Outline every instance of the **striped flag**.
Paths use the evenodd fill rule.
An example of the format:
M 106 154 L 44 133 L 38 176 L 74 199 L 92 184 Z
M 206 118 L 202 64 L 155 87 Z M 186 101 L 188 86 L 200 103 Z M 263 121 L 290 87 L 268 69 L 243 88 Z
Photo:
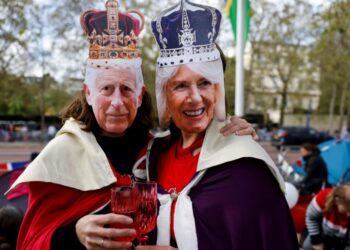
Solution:
M 231 22 L 234 35 L 236 38 L 237 24 L 237 0 L 225 0 L 226 4 L 226 13 L 228 17 L 229 17 Z M 245 0 L 245 18 L 244 37 L 245 43 L 247 42 L 249 30 L 250 20 L 250 2 L 249 0 Z
M 21 161 L 19 162 L 14 162 L 0 163 L 0 176 L 8 172 L 19 169 L 23 168 L 31 162 L 29 161 Z

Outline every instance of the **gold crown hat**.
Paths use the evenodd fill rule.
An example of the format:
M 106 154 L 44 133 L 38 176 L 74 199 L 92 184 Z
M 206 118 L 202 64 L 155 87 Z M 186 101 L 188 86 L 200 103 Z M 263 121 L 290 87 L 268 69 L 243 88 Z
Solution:
M 129 10 L 125 12 L 118 11 L 120 6 L 117 0 L 107 0 L 105 4 L 106 10 L 88 10 L 81 14 L 80 20 L 81 26 L 87 36 L 89 43 L 89 57 L 86 64 L 85 79 L 85 84 L 90 87 L 94 84 L 97 75 L 105 70 L 116 68 L 127 68 L 132 69 L 136 77 L 137 89 L 137 95 L 141 93 L 144 83 L 141 66 L 142 62 L 141 55 L 141 51 L 138 46 L 138 37 L 144 26 L 144 17 L 138 10 Z
M 120 6 L 117 0 L 108 0 L 105 4 L 106 10 L 88 10 L 81 14 L 80 22 L 90 44 L 88 65 L 93 66 L 98 68 L 103 66 L 107 67 L 115 60 L 129 60 L 130 62 L 134 61 L 138 64 L 141 64 L 141 52 L 138 46 L 138 36 L 144 25 L 144 17 L 138 10 L 131 10 L 124 12 L 119 11 Z

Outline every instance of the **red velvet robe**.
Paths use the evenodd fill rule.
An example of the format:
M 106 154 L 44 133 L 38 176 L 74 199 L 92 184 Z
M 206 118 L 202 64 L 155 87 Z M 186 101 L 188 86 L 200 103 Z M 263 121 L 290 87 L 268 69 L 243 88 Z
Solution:
M 98 190 L 86 191 L 79 190 L 52 183 L 38 182 L 31 182 L 29 185 L 29 200 L 28 209 L 22 224 L 19 235 L 17 245 L 17 250 L 39 250 L 50 249 L 51 239 L 53 234 L 58 227 L 68 224 L 76 220 L 85 215 L 92 213 L 110 202 L 110 193 L 111 185 Z M 119 174 L 115 173 L 118 179 L 117 185 L 124 185 L 130 182 L 130 178 L 126 176 L 119 176 Z

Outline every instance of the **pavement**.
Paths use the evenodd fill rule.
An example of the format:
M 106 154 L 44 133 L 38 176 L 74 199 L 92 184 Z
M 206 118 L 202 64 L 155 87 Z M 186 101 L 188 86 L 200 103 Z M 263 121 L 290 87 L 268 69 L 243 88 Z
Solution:
M 291 147 L 286 147 L 285 150 L 285 159 L 288 163 L 293 164 L 294 164 L 296 160 L 300 159 L 301 155 L 298 146 L 293 146 Z M 265 149 L 275 163 L 277 160 L 277 156 L 279 152 L 279 150 L 269 142 L 260 142 L 260 145 Z
M 44 145 L 44 144 L 39 143 L 23 142 L 11 142 L 9 143 L 0 143 L 0 163 L 10 162 L 25 161 L 30 160 L 31 154 L 31 153 L 35 152 L 39 152 L 43 149 Z

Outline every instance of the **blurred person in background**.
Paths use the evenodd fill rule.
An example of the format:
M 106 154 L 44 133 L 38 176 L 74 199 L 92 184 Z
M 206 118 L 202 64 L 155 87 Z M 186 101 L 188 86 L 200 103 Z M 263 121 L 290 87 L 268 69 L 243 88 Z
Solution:
M 57 131 L 56 127 L 52 124 L 51 123 L 48 127 L 47 132 L 47 141 L 49 141 L 54 138 L 54 135 L 55 137 Z
M 23 212 L 18 208 L 14 206 L 10 205 L 6 205 L 6 206 L 0 208 L 0 250 L 16 250 L 17 238 L 19 232 L 23 217 Z
M 304 165 L 305 177 L 299 183 L 295 183 L 297 188 L 299 189 L 300 195 L 312 195 L 316 193 L 325 187 L 329 185 L 327 181 L 328 173 L 325 161 L 324 161 L 320 155 L 320 151 L 316 145 L 309 143 L 301 144 L 300 151 L 303 159 L 305 163 Z
M 340 130 L 336 130 L 334 131 L 332 137 L 333 135 L 334 139 L 338 140 L 341 139 L 341 131 Z
M 303 250 L 350 250 L 349 238 L 350 204 L 350 182 L 333 188 L 327 188 L 319 192 L 312 200 L 307 209 L 306 220 L 307 229 L 309 234 L 305 240 L 303 246 Z
M 345 140 L 350 140 L 350 132 L 348 128 L 344 128 L 342 135 L 342 137 L 341 138 Z

